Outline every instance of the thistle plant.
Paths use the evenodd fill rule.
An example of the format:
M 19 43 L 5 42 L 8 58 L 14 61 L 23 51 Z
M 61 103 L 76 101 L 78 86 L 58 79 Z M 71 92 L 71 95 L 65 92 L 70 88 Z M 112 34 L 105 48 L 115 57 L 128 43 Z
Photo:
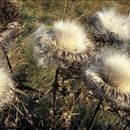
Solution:
M 11 2 L 12 1 L 1 0 L 0 9 L 0 20 L 1 18 L 0 24 L 4 25 L 3 26 L 1 29 L 0 36 L 0 47 L 3 51 L 8 65 L 11 72 L 12 72 L 12 67 L 8 57 L 8 56 L 7 52 L 8 53 L 12 47 L 14 39 L 17 37 L 19 30 L 19 10 L 17 6 L 16 7 L 16 2 L 15 5 L 13 1 Z
M 53 96 L 52 111 L 53 109 L 53 128 L 56 129 L 56 116 L 55 118 L 57 108 L 56 107 L 56 98 L 57 92 L 59 88 L 59 79 L 61 75 L 65 79 L 69 79 L 70 75 L 74 75 L 77 74 L 79 78 L 78 80 L 83 83 L 82 78 L 83 76 L 85 84 L 89 90 L 93 90 L 95 97 L 100 99 L 92 119 L 89 126 L 89 129 L 93 127 L 93 124 L 97 113 L 100 109 L 102 102 L 103 101 L 107 102 L 110 106 L 116 107 L 120 109 L 129 109 L 129 63 L 130 59 L 127 53 L 127 49 L 129 38 L 129 28 L 125 33 L 121 33 L 129 27 L 129 16 L 123 16 L 114 9 L 105 9 L 101 12 L 97 12 L 96 15 L 91 18 L 88 23 L 94 32 L 95 42 L 96 43 L 92 42 L 84 28 L 77 22 L 68 20 L 64 21 L 63 20 L 55 22 L 51 28 L 47 28 L 46 26 L 41 26 L 34 34 L 33 44 L 34 48 L 34 55 L 39 64 L 45 67 L 52 66 L 56 66 L 56 73 L 54 82 L 52 86 Z M 113 25 L 116 20 L 117 21 L 117 25 L 113 27 Z M 113 23 L 110 19 L 114 19 L 115 21 Z M 120 30 L 117 29 L 121 26 Z
M 119 107 L 125 107 L 129 109 L 129 81 L 130 75 L 129 68 L 130 60 L 127 54 L 121 52 L 121 51 L 113 49 L 103 49 L 102 51 L 98 52 L 98 54 L 87 63 L 84 65 L 84 69 L 83 69 L 86 81 L 86 85 L 92 89 L 95 89 L 95 92 L 97 92 L 97 94 L 101 99 L 105 99 L 107 101 L 111 103 L 111 105 L 115 105 Z
M 11 102 L 14 98 L 14 88 L 15 84 L 7 70 L 5 70 L 5 69 L 1 67 L 0 70 L 0 109 L 4 108 L 6 106 L 10 103 L 11 103 Z
M 52 98 L 51 103 L 50 116 L 47 115 L 51 121 L 46 123 L 53 129 L 62 128 L 66 129 L 71 126 L 71 122 L 75 117 L 80 115 L 80 112 L 75 112 L 75 108 L 77 107 L 77 103 L 80 107 L 80 99 L 84 98 L 83 100 L 87 98 L 85 105 L 98 100 L 97 106 L 92 115 L 91 120 L 89 117 L 89 123 L 85 123 L 87 129 L 93 129 L 98 113 L 104 109 L 104 104 L 108 104 L 110 110 L 116 112 L 119 116 L 118 110 L 123 110 L 123 112 L 129 112 L 129 92 L 130 94 L 129 83 L 130 83 L 129 78 L 130 74 L 129 73 L 129 56 L 127 53 L 127 49 L 129 41 L 129 15 L 127 16 L 120 14 L 116 9 L 112 8 L 113 9 L 103 9 L 102 11 L 98 11 L 95 15 L 90 18 L 87 24 L 94 37 L 93 42 L 89 34 L 89 30 L 84 28 L 80 23 L 74 20 L 61 20 L 54 22 L 51 26 L 47 27 L 46 25 L 40 26 L 33 35 L 33 42 L 34 56 L 40 66 L 41 64 L 43 68 L 55 67 L 55 73 L 54 80 L 52 84 L 52 88 L 44 95 L 41 91 L 41 95 L 37 95 L 36 92 L 40 92 L 37 89 L 31 88 L 25 90 L 33 90 L 35 96 L 30 98 L 28 104 L 22 102 L 20 102 L 21 96 L 19 102 L 21 103 L 26 114 L 25 116 L 19 109 L 18 105 L 14 106 L 17 111 L 17 115 L 20 114 L 25 118 L 24 123 L 23 123 L 18 120 L 15 121 L 23 124 L 27 122 L 30 123 L 31 128 L 35 128 L 35 119 L 37 120 L 38 124 L 45 124 L 39 119 L 43 118 L 40 112 L 38 111 L 40 117 L 35 117 L 36 115 L 32 112 L 37 105 L 41 105 L 40 99 L 36 100 L 40 97 L 42 100 L 47 97 L 45 96 L 51 92 L 52 92 L 52 97 L 49 95 Z M 1 18 L 1 22 L 4 23 L 4 19 L 7 26 L 3 28 L 0 34 L 0 47 L 3 51 L 5 55 L 6 60 L 10 70 L 13 74 L 13 69 L 7 54 L 10 50 L 12 46 L 12 43 L 17 36 L 19 28 L 18 21 L 19 17 L 17 11 L 15 14 L 15 7 L 13 6 L 11 11 L 10 8 L 10 2 L 2 0 L 0 7 Z M 13 97 L 14 84 L 9 75 L 6 71 L 2 69 L 0 70 L 1 78 L 4 76 L 0 84 L 7 87 L 1 87 L 0 92 L 0 103 L 1 103 L 0 107 L 6 104 L 4 98 L 8 102 L 12 101 Z M 17 88 L 24 90 L 25 87 L 27 88 L 21 81 L 17 79 Z M 65 3 L 65 13 L 67 10 L 68 0 Z M 8 15 L 3 14 L 4 6 L 9 9 L 4 12 Z M 44 77 L 37 83 L 40 87 L 42 80 L 47 77 Z M 129 119 L 126 115 L 127 119 L 125 119 L 127 123 L 124 129 L 128 128 L 128 124 L 127 120 Z M 36 77 L 40 78 L 39 74 L 33 77 L 34 81 Z M 49 106 L 49 99 L 45 99 L 48 104 L 45 105 Z M 60 102 L 58 99 L 61 98 L 61 94 L 63 98 Z M 72 92 L 70 92 L 71 87 L 74 87 Z M 6 21 L 6 15 L 10 19 Z M 10 16 L 10 11 L 13 13 Z M 121 115 L 120 118 L 124 119 Z M 26 71 L 23 68 L 22 71 Z M 67 95 L 69 98 L 67 101 Z M 62 103 L 63 107 L 60 107 Z M 28 105 L 28 109 L 26 109 L 27 105 Z M 49 82 L 48 86 L 51 84 Z M 94 110 L 91 108 L 92 112 Z M 82 89 L 83 86 L 84 92 Z M 45 88 L 41 87 L 43 89 Z
M 13 3 L 13 2 L 8 1 L 4 0 L 1 0 L 0 9 L 0 20 L 1 18 L 0 24 L 2 24 L 3 25 L 0 30 L 0 48 L 3 52 L 5 56 L 5 58 L 7 62 L 7 64 L 11 73 L 13 72 L 12 69 L 12 67 L 7 53 L 11 50 L 14 39 L 16 38 L 19 30 L 18 20 L 19 16 L 18 9 Z M 15 81 L 13 81 L 13 76 L 4 68 L 6 67 L 1 67 L 4 65 L 0 65 L 1 66 L 0 71 L 0 106 L 1 110 L 3 108 L 13 101 L 15 96 L 14 97 L 15 85 Z
M 14 39 L 15 39 L 18 34 L 19 27 L 18 26 L 18 22 L 11 22 L 13 23 L 9 23 L 6 28 L 5 31 L 1 32 L 0 35 L 0 39 L 1 47 L 0 45 L 1 49 L 2 49 L 7 53 L 12 47 L 12 43 Z
M 118 48 L 122 50 L 123 49 L 127 49 L 127 48 L 130 38 L 129 34 L 130 34 L 129 26 L 130 16 L 128 15 L 124 15 L 120 13 L 119 12 L 116 8 L 112 7 L 114 8 L 103 8 L 102 10 L 98 11 L 97 12 L 94 16 L 89 17 L 87 21 L 94 36 L 96 43 L 96 45 L 100 47 L 103 46 L 112 46 Z
M 64 67 L 70 66 L 74 63 L 81 64 L 84 60 L 93 55 L 94 50 L 94 46 L 87 36 L 84 29 L 80 24 L 75 22 L 76 21 L 68 21 L 62 22 L 64 21 L 57 21 L 59 22 L 55 22 L 52 28 L 53 29 L 48 29 L 45 27 L 40 27 L 34 34 L 34 54 L 36 57 L 36 58 L 41 65 L 51 65 L 66 66 Z
M 96 14 L 99 19 L 102 26 L 108 30 L 108 31 L 113 33 L 118 36 L 119 39 L 125 42 L 126 41 L 130 40 L 129 32 L 130 33 L 129 27 L 130 25 L 129 26 L 130 16 L 128 15 L 124 15 L 119 13 L 119 12 L 116 8 L 112 7 L 114 8 L 103 9 L 102 11 L 97 12 L 97 14 Z M 113 19 L 115 20 L 112 20 Z
M 58 83 L 59 71 L 63 71 L 65 69 L 67 70 L 69 67 L 74 66 L 76 67 L 76 64 L 80 66 L 81 63 L 89 57 L 93 55 L 94 50 L 94 46 L 90 40 L 88 39 L 84 29 L 80 24 L 74 21 L 65 21 L 65 23 L 62 19 L 61 21 L 55 22 L 52 28 L 53 29 L 48 29 L 45 27 L 40 27 L 34 34 L 34 54 L 37 59 L 38 59 L 38 63 L 39 63 L 44 66 L 46 65 L 53 66 L 51 65 L 57 66 L 55 78 L 53 85 L 53 104 L 52 102 L 53 108 L 53 128 L 56 128 L 55 124 L 56 104 L 56 93 L 58 89 L 59 85 Z

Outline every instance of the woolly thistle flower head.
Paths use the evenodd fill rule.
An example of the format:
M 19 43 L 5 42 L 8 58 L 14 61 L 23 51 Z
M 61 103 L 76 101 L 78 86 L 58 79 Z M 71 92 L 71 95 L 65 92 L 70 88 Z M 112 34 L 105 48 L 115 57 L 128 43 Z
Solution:
M 11 49 L 13 41 L 17 35 L 19 30 L 18 23 L 19 22 L 11 22 L 13 23 L 9 23 L 5 31 L 1 32 L 0 35 L 0 41 L 1 45 L 0 45 L 3 50 L 3 47 L 6 52 L 7 52 Z
M 98 17 L 100 20 L 102 24 L 105 28 L 111 32 L 112 32 L 119 36 L 119 38 L 125 41 L 128 40 L 130 40 L 130 16 L 122 15 L 114 8 L 110 8 L 108 9 L 104 9 L 100 12 L 97 12 Z
M 6 70 L 2 68 L 0 68 L 0 108 L 4 107 L 4 105 L 6 105 L 13 100 L 14 95 L 13 94 L 13 88 L 14 84 L 10 77 L 11 76 L 7 73 L 9 72 L 6 72 Z
M 110 44 L 108 44 L 109 46 L 113 45 L 113 46 L 121 48 L 122 47 L 126 44 L 123 43 L 127 43 L 130 39 L 130 15 L 122 15 L 116 10 L 118 9 L 112 8 L 105 9 L 107 8 L 105 8 L 101 10 L 103 11 L 98 11 L 95 15 L 89 18 L 88 22 L 92 30 L 94 35 L 97 42 L 103 42 L 106 46 L 106 42 Z M 100 43 L 99 44 L 100 46 Z
M 130 97 L 129 99 L 130 91 L 130 58 L 125 54 L 116 50 L 112 49 L 105 49 L 105 50 L 98 53 L 92 61 L 84 68 L 85 70 L 85 75 L 86 81 L 88 84 L 89 85 L 91 84 L 96 91 L 97 88 L 97 91 L 107 99 L 109 99 L 114 102 L 119 106 L 128 107 L 128 104 L 130 104 Z
M 88 56 L 92 55 L 94 48 L 94 46 L 88 38 L 87 39 L 86 33 L 82 26 L 78 23 L 74 21 L 62 21 L 62 20 L 54 23 L 52 29 L 48 29 L 47 27 L 43 26 L 38 29 L 34 34 L 34 51 L 35 55 L 40 63 L 41 64 L 45 64 L 47 65 L 51 63 L 54 64 L 62 65 L 66 64 L 67 65 L 76 62 L 81 62 L 85 59 L 83 58 L 88 58 Z
M 80 52 L 81 50 L 81 52 L 85 50 L 86 48 L 86 39 L 87 41 L 86 33 L 84 29 L 80 24 L 75 21 L 65 21 L 65 23 L 62 19 L 61 21 L 55 22 L 53 26 L 53 30 L 56 38 L 56 44 L 61 47 L 68 50 L 72 51 L 76 51 Z

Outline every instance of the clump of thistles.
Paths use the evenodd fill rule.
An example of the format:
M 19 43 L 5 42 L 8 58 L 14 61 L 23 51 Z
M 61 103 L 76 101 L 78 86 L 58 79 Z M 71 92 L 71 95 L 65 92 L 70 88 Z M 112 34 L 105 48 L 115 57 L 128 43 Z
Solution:
M 5 69 L 1 68 L 0 69 L 0 110 L 2 108 L 13 100 L 14 96 L 13 90 L 14 88 L 13 89 L 14 83 L 11 78 L 9 74 Z
M 100 96 L 113 104 L 114 104 L 120 107 L 129 107 L 130 103 L 130 97 L 129 99 L 130 93 L 130 58 L 125 54 L 116 50 L 112 49 L 105 49 L 105 50 L 98 53 L 95 57 L 88 62 L 84 64 L 86 65 L 83 67 L 85 78 L 86 85 L 90 87 L 97 92 Z
M 79 63 L 93 54 L 94 46 L 90 40 L 89 40 L 83 27 L 78 23 L 74 21 L 64 21 L 60 20 L 62 21 L 58 21 L 53 24 L 52 29 L 48 29 L 47 27 L 40 27 L 34 34 L 34 51 L 35 55 L 41 65 L 48 63 L 46 64 L 55 63 L 59 65 L 63 64 L 66 65 L 71 64 L 75 62 Z

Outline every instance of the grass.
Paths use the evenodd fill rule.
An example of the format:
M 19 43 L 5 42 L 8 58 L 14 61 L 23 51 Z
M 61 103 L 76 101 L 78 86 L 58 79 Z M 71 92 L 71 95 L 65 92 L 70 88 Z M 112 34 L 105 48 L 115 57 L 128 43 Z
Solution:
M 22 129 L 39 129 L 49 130 L 50 127 L 52 127 L 52 97 L 51 86 L 54 80 L 55 68 L 49 68 L 45 69 L 41 66 L 38 66 L 33 56 L 32 35 L 38 26 L 44 24 L 51 27 L 53 22 L 60 19 L 73 19 L 78 20 L 82 22 L 82 17 L 87 17 L 94 14 L 98 10 L 102 9 L 102 7 L 116 6 L 122 13 L 128 13 L 130 10 L 130 2 L 124 1 L 110 1 L 94 0 L 90 1 L 80 0 L 82 1 L 74 0 L 72 1 L 70 0 L 18 0 L 18 4 L 21 9 L 20 13 L 21 17 L 20 22 L 22 28 L 21 33 L 16 39 L 12 49 L 9 53 L 9 58 L 10 58 L 14 73 L 18 77 L 22 80 L 25 80 L 29 82 L 24 82 L 24 84 L 33 88 L 41 92 L 41 93 L 25 90 L 23 92 L 18 92 L 18 100 L 14 103 L 15 107 L 11 106 L 11 108 L 3 111 L 5 112 L 1 112 L 1 121 L 0 125 L 7 127 L 14 126 L 15 127 L 19 127 Z M 57 94 L 57 102 L 56 104 L 57 108 L 56 121 L 58 128 L 64 129 L 68 123 L 70 130 L 74 130 L 84 128 L 88 125 L 92 117 L 95 108 L 98 100 L 91 98 L 87 97 L 86 91 L 88 91 L 83 85 L 71 78 L 72 79 L 67 80 L 64 85 L 62 84 L 59 86 L 60 90 Z M 118 116 L 114 113 L 109 111 L 107 107 L 103 107 L 99 112 L 93 127 L 93 130 L 121 130 L 124 126 L 124 125 Z M 71 112 L 71 117 L 70 121 L 68 116 L 64 117 L 63 114 Z M 76 99 L 76 94 L 80 87 L 81 91 Z M 72 111 L 73 104 L 72 103 L 74 100 L 74 107 Z M 5 123 L 6 120 L 9 123 Z

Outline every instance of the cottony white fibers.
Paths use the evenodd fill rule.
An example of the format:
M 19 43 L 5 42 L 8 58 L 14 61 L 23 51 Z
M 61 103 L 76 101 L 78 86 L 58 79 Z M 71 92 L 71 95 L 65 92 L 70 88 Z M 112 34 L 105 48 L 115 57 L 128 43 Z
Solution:
M 112 49 L 105 49 L 101 51 L 97 53 L 97 55 L 85 63 L 85 72 L 85 76 L 86 82 L 85 80 L 86 85 L 90 87 L 91 90 L 95 90 L 94 91 L 96 95 L 95 96 L 101 97 L 111 104 L 111 105 L 115 105 L 121 107 L 129 107 L 130 101 L 130 59 L 127 54 L 125 54 L 122 52 L 118 50 Z
M 108 56 L 105 57 L 107 58 L 103 57 L 105 58 L 104 61 L 104 67 L 105 79 L 108 80 L 109 83 L 119 91 L 123 93 L 130 93 L 130 59 L 125 55 L 123 55 L 119 53 L 115 53 L 113 54 L 112 54 Z
M 52 29 L 48 29 L 47 27 L 43 26 L 42 26 L 38 29 L 36 31 L 33 36 L 34 36 L 33 42 L 34 48 L 34 55 L 37 60 L 38 60 L 39 64 L 45 66 L 56 65 L 64 67 L 66 67 L 73 64 L 74 62 L 75 64 L 79 63 L 79 64 L 83 62 L 83 60 L 87 59 L 88 57 L 92 56 L 95 48 L 91 41 L 86 37 L 86 33 L 84 29 L 78 23 L 74 22 L 67 21 L 63 22 L 64 21 L 57 21 L 59 22 L 55 22 Z
M 86 34 L 84 29 L 81 25 L 74 21 L 61 21 L 63 20 L 55 22 L 53 26 L 53 30 L 56 36 L 56 41 L 57 45 L 61 46 L 62 48 L 67 49 L 71 51 L 81 51 L 85 50 L 86 44 L 85 46 L 86 42 Z
M 113 32 L 118 35 L 120 39 L 126 40 L 130 40 L 130 15 L 127 16 L 123 15 L 122 15 L 118 12 L 117 11 L 115 8 L 110 8 L 108 9 L 104 9 L 100 12 L 97 12 L 97 14 L 102 23 L 106 29 L 107 29 L 111 32 Z
M 104 51 L 96 56 L 96 59 L 94 63 L 94 68 L 96 71 L 96 73 L 100 75 L 100 76 L 104 81 L 105 82 L 112 87 L 118 92 L 126 94 L 130 93 L 130 59 L 127 55 L 115 50 L 111 50 L 107 49 L 109 50 Z
M 11 88 L 13 87 L 13 83 L 8 73 L 2 68 L 0 68 L 0 107 L 1 107 L 5 104 L 6 104 L 12 100 L 13 96 Z

